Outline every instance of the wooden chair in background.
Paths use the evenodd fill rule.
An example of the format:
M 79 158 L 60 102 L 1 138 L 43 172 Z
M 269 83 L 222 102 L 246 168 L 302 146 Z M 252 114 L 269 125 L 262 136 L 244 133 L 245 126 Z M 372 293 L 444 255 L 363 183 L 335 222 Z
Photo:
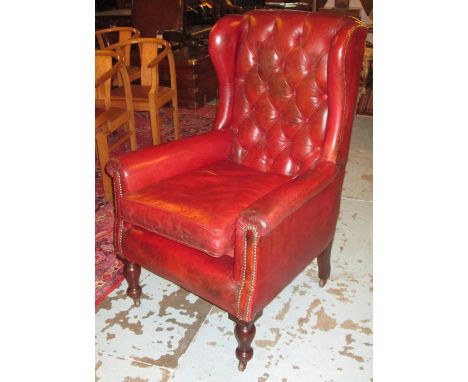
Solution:
M 364 54 L 363 65 L 361 73 L 360 85 L 359 94 L 361 95 L 365 94 L 370 87 L 372 87 L 373 76 L 372 71 L 373 73 L 373 44 L 367 40 Z M 373 27 L 372 23 L 367 25 L 368 30 L 368 34 L 373 34 Z
M 130 85 L 126 66 L 122 55 L 116 52 L 107 50 L 95 50 L 95 132 L 96 148 L 100 166 L 105 195 L 108 200 L 112 200 L 112 185 L 110 177 L 105 172 L 105 166 L 110 156 L 110 152 L 128 140 L 132 151 L 137 150 L 136 134 Z M 112 104 L 110 99 L 111 91 L 111 80 L 117 76 L 120 77 L 123 87 L 125 102 L 118 107 Z M 109 144 L 108 139 L 109 135 L 122 127 L 122 133 L 115 142 Z
M 108 49 L 112 50 L 114 44 L 122 43 L 128 40 L 140 37 L 140 32 L 138 29 L 131 27 L 113 27 L 96 31 L 95 35 L 99 49 L 103 50 Z M 140 70 L 139 66 L 131 64 L 131 46 L 129 46 L 123 50 L 124 55 L 124 59 L 130 82 L 140 79 Z M 120 80 L 120 76 L 114 80 L 114 85 L 122 87 L 123 85 Z
M 160 134 L 159 109 L 172 100 L 174 133 L 176 141 L 179 139 L 179 121 L 176 76 L 175 65 L 170 43 L 162 39 L 154 38 L 139 38 L 112 45 L 113 49 L 123 50 L 132 45 L 138 45 L 140 56 L 140 69 L 141 73 L 140 84 L 130 84 L 132 96 L 133 108 L 136 111 L 145 111 L 149 112 L 152 132 L 153 144 L 159 144 L 161 141 Z M 170 87 L 159 86 L 159 72 L 158 65 L 164 58 L 168 59 L 170 75 Z M 112 104 L 125 106 L 126 100 L 123 87 L 112 88 L 111 95 Z M 159 47 L 163 47 L 162 51 L 158 52 Z

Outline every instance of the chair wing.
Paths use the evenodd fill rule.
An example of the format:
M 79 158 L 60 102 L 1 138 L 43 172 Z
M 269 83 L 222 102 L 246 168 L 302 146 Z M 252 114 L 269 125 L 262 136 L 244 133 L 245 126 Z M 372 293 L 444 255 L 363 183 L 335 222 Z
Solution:
M 219 21 L 210 35 L 210 52 L 219 80 L 219 108 L 215 128 L 232 128 L 236 133 L 232 159 L 261 170 L 296 175 L 310 168 L 319 159 L 346 161 L 350 135 L 356 103 L 356 82 L 358 82 L 364 48 L 363 40 L 368 30 L 357 20 L 349 17 L 301 12 L 259 11 L 253 14 L 228 16 Z

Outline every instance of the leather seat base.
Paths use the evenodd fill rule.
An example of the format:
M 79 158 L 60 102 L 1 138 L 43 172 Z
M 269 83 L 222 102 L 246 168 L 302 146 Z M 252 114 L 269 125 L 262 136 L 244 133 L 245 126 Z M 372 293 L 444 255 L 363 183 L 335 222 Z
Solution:
M 235 314 L 237 298 L 240 284 L 233 279 L 233 258 L 226 256 L 216 258 L 209 256 L 202 252 L 138 227 L 132 227 L 126 232 L 123 242 L 125 257 L 132 262 L 138 264 L 161 277 L 171 281 L 218 306 L 231 314 Z
M 237 219 L 241 211 L 263 196 L 292 178 L 279 174 L 264 173 L 228 160 L 222 160 L 195 171 L 189 172 L 163 181 L 136 192 L 125 195 L 122 201 L 123 220 L 125 221 L 216 257 L 224 255 L 233 256 L 235 240 L 235 228 Z

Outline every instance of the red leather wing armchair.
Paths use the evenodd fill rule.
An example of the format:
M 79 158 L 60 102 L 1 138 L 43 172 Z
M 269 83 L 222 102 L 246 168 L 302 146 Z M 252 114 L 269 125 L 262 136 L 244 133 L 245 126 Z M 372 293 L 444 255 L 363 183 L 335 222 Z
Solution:
M 113 179 L 115 199 L 115 251 L 123 259 L 125 276 L 129 286 L 126 293 L 139 304 L 141 289 L 138 280 L 142 266 L 213 303 L 229 313 L 235 324 L 239 369 L 243 370 L 253 354 L 251 345 L 255 332 L 254 322 L 261 314 L 263 308 L 314 259 L 318 261 L 320 286 L 324 285 L 330 273 L 330 252 L 339 211 L 341 193 L 350 140 L 367 29 L 356 19 L 345 16 L 294 11 L 273 11 L 257 10 L 241 15 L 232 15 L 221 18 L 210 34 L 209 51 L 216 70 L 219 86 L 219 104 L 213 130 L 205 134 L 124 154 L 110 160 L 106 168 Z

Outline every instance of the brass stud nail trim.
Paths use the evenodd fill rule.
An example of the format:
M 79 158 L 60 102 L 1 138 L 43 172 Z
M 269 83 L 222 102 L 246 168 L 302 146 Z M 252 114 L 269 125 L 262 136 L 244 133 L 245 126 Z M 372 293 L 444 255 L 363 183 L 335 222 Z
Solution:
M 119 237 L 119 244 L 120 254 L 123 258 L 123 235 L 124 225 L 123 220 L 120 212 L 119 225 L 119 230 L 120 232 Z M 116 175 L 118 187 L 119 195 L 120 199 L 121 198 L 123 194 L 122 189 L 121 179 L 120 175 L 118 171 L 115 172 Z M 117 209 L 117 199 L 114 192 L 115 200 L 115 205 Z
M 243 255 L 242 278 L 241 287 L 239 292 L 237 304 L 237 314 L 239 318 L 242 318 L 240 310 L 240 303 L 241 297 L 245 287 L 246 279 L 247 257 L 247 232 L 252 231 L 254 236 L 253 249 L 253 262 L 250 280 L 250 284 L 245 314 L 243 319 L 247 320 L 249 312 L 251 307 L 250 307 L 253 291 L 256 274 L 256 257 L 258 237 L 258 232 L 255 226 L 249 225 L 245 227 L 244 236 L 244 246 Z

